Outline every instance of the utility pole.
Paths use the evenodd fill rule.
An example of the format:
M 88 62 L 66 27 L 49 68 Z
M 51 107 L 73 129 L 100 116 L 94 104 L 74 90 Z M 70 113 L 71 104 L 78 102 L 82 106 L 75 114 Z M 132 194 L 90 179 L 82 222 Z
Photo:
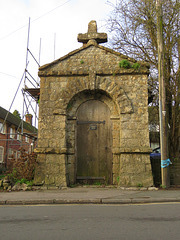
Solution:
M 157 26 L 157 36 L 158 56 L 158 70 L 159 90 L 159 111 L 160 131 L 160 136 L 161 156 L 161 168 L 162 186 L 167 189 L 170 185 L 169 167 L 170 161 L 168 158 L 167 147 L 167 133 L 166 112 L 166 91 L 165 87 L 164 68 L 164 59 L 163 38 L 163 29 L 162 8 L 162 0 L 156 0 L 156 6 Z

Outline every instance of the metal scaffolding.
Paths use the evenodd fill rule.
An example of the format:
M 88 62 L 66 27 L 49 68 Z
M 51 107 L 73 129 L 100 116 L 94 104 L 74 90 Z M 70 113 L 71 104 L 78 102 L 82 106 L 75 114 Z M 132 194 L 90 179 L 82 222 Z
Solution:
M 26 62 L 25 69 L 21 78 L 17 89 L 14 97 L 10 106 L 9 110 L 7 112 L 5 109 L 1 108 L 3 116 L 4 117 L 0 116 L 3 121 L 0 126 L 0 132 L 1 136 L 0 141 L 0 150 L 3 148 L 7 151 L 5 155 L 1 150 L 0 155 L 4 154 L 4 158 L 5 166 L 8 158 L 9 148 L 13 148 L 14 145 L 14 149 L 18 149 L 18 147 L 24 148 L 24 147 L 33 149 L 35 141 L 37 144 L 37 136 L 38 114 L 38 109 L 39 111 L 38 105 L 40 94 L 40 82 L 38 77 L 34 77 L 30 71 L 29 66 L 32 60 L 38 68 L 40 65 L 41 43 L 40 39 L 39 54 L 39 60 L 36 59 L 32 52 L 29 48 L 30 28 L 30 19 L 29 17 L 28 32 L 27 43 L 26 58 Z M 22 117 L 19 121 L 13 120 L 15 124 L 15 129 L 16 129 L 14 133 L 9 133 L 8 130 L 4 133 L 3 130 L 7 125 L 10 126 L 10 119 L 14 119 L 10 112 L 15 99 L 17 94 L 20 90 L 21 87 L 23 100 L 23 104 Z M 28 129 L 27 124 L 25 121 L 25 116 L 28 114 L 33 116 L 33 120 L 32 124 L 33 126 Z M 0 164 L 1 162 L 1 155 L 0 157 Z

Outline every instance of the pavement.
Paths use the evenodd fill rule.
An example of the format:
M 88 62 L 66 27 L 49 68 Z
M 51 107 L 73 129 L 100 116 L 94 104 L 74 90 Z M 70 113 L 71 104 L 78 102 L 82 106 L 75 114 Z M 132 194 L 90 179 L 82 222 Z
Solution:
M 79 187 L 51 190 L 44 190 L 26 191 L 22 191 L 14 192 L 16 191 L 6 192 L 0 192 L 0 205 L 26 205 L 49 204 L 144 204 L 149 203 L 180 202 L 180 189 L 156 190 L 158 189 L 152 188 L 152 190 L 139 190 L 131 188 L 127 189 L 116 188 L 104 187 Z

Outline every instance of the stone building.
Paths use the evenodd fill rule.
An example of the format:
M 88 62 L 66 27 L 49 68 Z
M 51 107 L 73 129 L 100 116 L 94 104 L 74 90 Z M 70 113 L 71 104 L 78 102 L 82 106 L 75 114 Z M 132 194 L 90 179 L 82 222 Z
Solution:
M 58 187 L 71 185 L 79 181 L 92 182 L 103 181 L 108 184 L 118 184 L 122 186 L 136 186 L 140 184 L 144 186 L 149 186 L 153 185 L 152 172 L 151 172 L 148 121 L 148 91 L 147 82 L 149 67 L 146 63 L 137 63 L 135 60 L 98 44 L 107 42 L 107 33 L 97 33 L 97 26 L 95 21 L 91 21 L 88 26 L 88 33 L 78 35 L 78 41 L 83 43 L 83 46 L 53 62 L 39 68 L 39 75 L 41 79 L 40 86 L 39 120 L 38 139 L 38 147 L 36 151 L 38 154 L 38 163 L 35 174 L 35 183 L 41 185 L 54 186 Z

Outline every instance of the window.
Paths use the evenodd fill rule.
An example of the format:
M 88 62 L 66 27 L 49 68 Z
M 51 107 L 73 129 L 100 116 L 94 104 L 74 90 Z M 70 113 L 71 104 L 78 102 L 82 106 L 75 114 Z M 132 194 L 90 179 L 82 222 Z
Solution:
M 29 137 L 27 136 L 25 136 L 25 142 L 29 143 Z
M 16 151 L 10 148 L 8 150 L 8 159 L 11 159 L 17 157 L 15 156 L 16 152 Z
M 4 159 L 4 147 L 0 146 L 0 163 L 2 163 Z
M 11 128 L 10 129 L 10 138 L 14 138 L 15 136 L 15 129 Z
M 17 136 L 17 140 L 20 141 L 21 141 L 21 135 L 18 131 Z
M 17 151 L 17 159 L 19 159 L 21 155 L 21 152 L 19 151 Z
M 17 160 L 18 152 L 19 151 L 14 150 L 13 153 L 14 158 Z
M 5 127 L 6 127 L 4 123 L 4 126 L 2 122 L 0 122 L 0 133 L 5 134 Z

